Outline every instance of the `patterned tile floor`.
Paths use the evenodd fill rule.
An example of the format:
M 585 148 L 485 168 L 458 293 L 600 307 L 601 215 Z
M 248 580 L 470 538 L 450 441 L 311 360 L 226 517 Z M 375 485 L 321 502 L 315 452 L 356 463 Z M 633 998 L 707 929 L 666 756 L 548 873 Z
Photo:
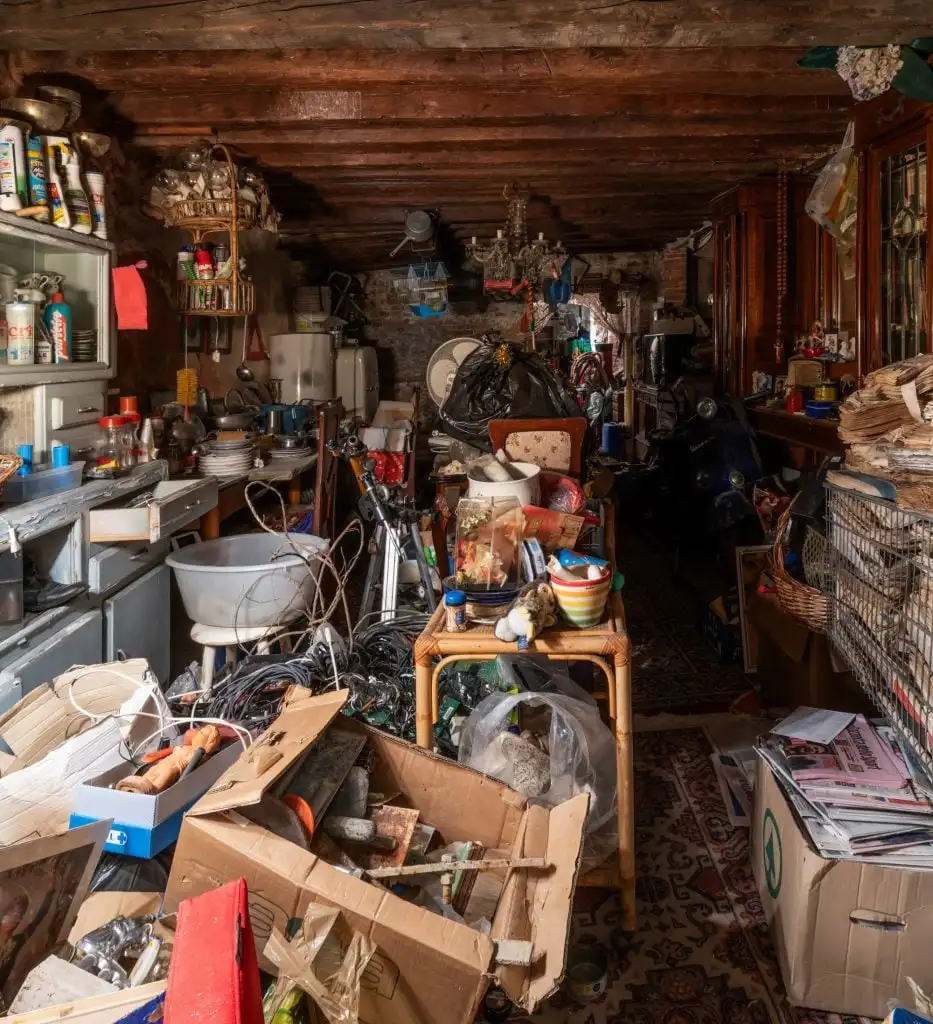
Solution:
M 595 1001 L 579 1007 L 561 990 L 534 1018 L 515 1017 L 533 1024 L 857 1024 L 858 1019 L 795 1009 L 784 1000 L 777 963 L 749 862 L 747 830 L 732 827 L 726 814 L 709 757 L 712 746 L 703 728 L 679 728 L 636 735 L 636 831 L 638 886 L 638 931 L 632 936 L 621 931 L 618 895 L 606 890 L 579 890 L 575 908 L 572 943 L 601 945 L 610 957 L 608 990 Z

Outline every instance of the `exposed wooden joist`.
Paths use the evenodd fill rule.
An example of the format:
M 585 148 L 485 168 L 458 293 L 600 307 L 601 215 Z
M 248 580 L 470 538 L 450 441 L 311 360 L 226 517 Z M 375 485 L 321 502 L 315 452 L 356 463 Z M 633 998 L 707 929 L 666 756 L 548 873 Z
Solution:
M 54 74 L 87 78 L 102 90 L 123 90 L 130 81 L 135 89 L 159 88 L 188 89 L 252 86 L 297 89 L 395 87 L 405 84 L 483 88 L 592 87 L 638 93 L 694 93 L 748 95 L 849 95 L 846 85 L 838 76 L 811 73 L 796 66 L 798 52 L 791 48 L 773 47 L 755 49 L 678 47 L 667 49 L 572 49 L 551 51 L 531 50 L 420 50 L 395 53 L 382 50 L 229 50 L 222 60 L 208 50 L 120 52 L 28 52 L 17 55 L 21 75 Z
M 226 127 L 252 125 L 305 125 L 310 121 L 370 120 L 411 121 L 450 120 L 466 118 L 539 118 L 606 117 L 695 118 L 731 116 L 737 119 L 787 118 L 798 114 L 798 127 L 805 117 L 848 113 L 852 99 L 839 96 L 750 96 L 730 98 L 701 94 L 679 96 L 623 93 L 612 90 L 515 89 L 506 91 L 452 89 L 342 90 L 264 90 L 240 88 L 237 92 L 198 90 L 192 93 L 147 90 L 112 92 L 107 101 L 120 116 L 141 126 L 182 125 Z
M 356 0 L 304 4 L 291 0 L 171 0 L 128 4 L 123 0 L 43 0 L 0 0 L 0 44 L 7 48 L 88 50 L 111 49 L 266 49 L 270 47 L 365 48 L 385 49 L 622 46 L 713 46 L 756 47 L 780 45 L 801 47 L 838 41 L 869 44 L 904 41 L 930 31 L 930 0 L 787 0 L 758 3 L 747 0 L 681 0 L 665 3 L 632 2 L 595 6 L 588 0 L 543 0 L 526 5 L 487 0 L 453 0 L 439 4 L 430 0 L 370 0 L 363 6 Z
M 571 143 L 580 140 L 634 140 L 650 138 L 725 138 L 789 134 L 799 122 L 800 113 L 791 112 L 763 120 L 760 115 L 724 114 L 699 118 L 656 117 L 556 118 L 541 122 L 479 124 L 460 120 L 425 126 L 408 122 L 375 125 L 360 121 L 351 127 L 317 126 L 305 128 L 245 128 L 221 129 L 211 133 L 218 141 L 237 148 L 241 152 L 261 156 L 273 147 L 278 150 L 290 147 L 384 147 L 409 149 L 431 143 L 458 144 L 545 142 Z M 156 133 L 138 133 L 133 141 L 148 148 L 165 149 L 185 146 L 201 133 L 188 131 L 180 134 Z M 841 137 L 848 117 L 848 113 L 811 116 L 808 123 L 808 134 L 835 132 Z

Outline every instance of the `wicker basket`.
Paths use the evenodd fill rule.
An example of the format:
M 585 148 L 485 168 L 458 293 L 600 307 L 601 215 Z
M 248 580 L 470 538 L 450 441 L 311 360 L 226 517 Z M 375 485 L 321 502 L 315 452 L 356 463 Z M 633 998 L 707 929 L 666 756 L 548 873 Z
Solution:
M 0 493 L 2 493 L 3 486 L 19 469 L 24 464 L 21 457 L 0 453 Z
M 229 225 L 234 215 L 234 204 L 232 199 L 212 199 L 199 198 L 182 200 L 172 206 L 168 216 L 171 225 L 191 230 L 203 230 L 219 223 Z M 256 204 L 240 199 L 238 203 L 237 216 L 238 230 L 244 230 L 256 226 L 258 216 Z
M 786 569 L 784 564 L 785 556 L 784 537 L 790 525 L 790 518 L 793 506 L 793 501 L 781 516 L 777 526 L 775 542 L 770 555 L 771 573 L 780 603 L 786 613 L 805 625 L 813 632 L 825 633 L 829 623 L 829 597 L 821 591 L 793 577 Z

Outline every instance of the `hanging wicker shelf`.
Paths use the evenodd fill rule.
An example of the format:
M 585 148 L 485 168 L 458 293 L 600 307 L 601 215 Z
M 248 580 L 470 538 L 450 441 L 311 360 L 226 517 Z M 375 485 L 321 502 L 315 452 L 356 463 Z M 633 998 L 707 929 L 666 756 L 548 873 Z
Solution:
M 242 278 L 239 267 L 239 231 L 255 225 L 257 221 L 257 210 L 255 204 L 242 202 L 237 195 L 235 168 L 229 150 L 221 144 L 215 144 L 213 150 L 221 152 L 228 165 L 229 181 L 233 183 L 230 199 L 191 199 L 178 202 L 173 208 L 172 224 L 190 233 L 196 246 L 207 234 L 226 233 L 229 237 L 229 275 L 207 279 L 188 279 L 178 282 L 176 296 L 178 310 L 183 316 L 245 317 L 255 312 L 255 289 L 253 283 Z

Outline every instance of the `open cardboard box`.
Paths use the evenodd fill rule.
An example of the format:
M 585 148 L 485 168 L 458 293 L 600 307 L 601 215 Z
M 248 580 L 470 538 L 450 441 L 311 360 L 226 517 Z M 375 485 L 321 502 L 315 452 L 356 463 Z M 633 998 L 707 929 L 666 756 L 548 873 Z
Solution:
M 584 794 L 551 809 L 529 805 L 524 798 L 497 781 L 352 720 L 341 718 L 339 728 L 364 732 L 378 759 L 372 786 L 381 791 L 401 791 L 397 804 L 419 809 L 422 821 L 437 828 L 444 842 L 476 839 L 490 848 L 511 849 L 513 856 L 544 856 L 555 866 L 548 873 L 516 871 L 506 883 L 494 917 L 491 937 L 406 902 L 381 887 L 357 878 L 249 821 L 236 810 L 259 802 L 308 750 L 344 706 L 346 690 L 316 697 L 296 686 L 289 692 L 284 711 L 263 735 L 185 816 L 162 910 L 174 912 L 181 901 L 242 876 L 248 881 L 251 920 L 260 959 L 273 925 L 286 934 L 291 919 L 301 919 L 310 901 L 340 908 L 351 926 L 373 938 L 379 948 L 362 981 L 360 1019 L 363 1024 L 466 1024 L 472 1022 L 489 982 L 494 976 L 514 1001 L 530 1011 L 555 990 L 563 977 L 574 890 L 580 861 L 588 799 Z M 494 938 L 532 941 L 531 967 L 495 965 Z

